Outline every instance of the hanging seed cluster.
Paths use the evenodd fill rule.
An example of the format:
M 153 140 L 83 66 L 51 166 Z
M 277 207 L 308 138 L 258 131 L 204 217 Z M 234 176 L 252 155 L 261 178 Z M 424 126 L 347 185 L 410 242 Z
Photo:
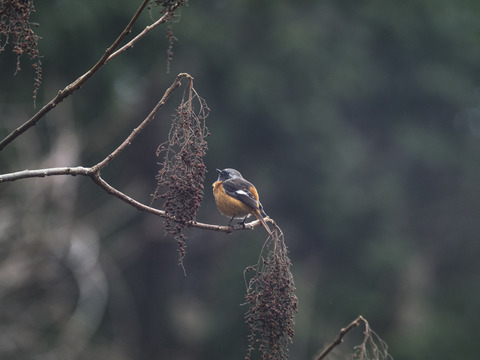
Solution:
M 165 231 L 177 240 L 179 248 L 179 261 L 181 265 L 186 252 L 186 238 L 182 231 L 190 222 L 194 220 L 203 197 L 203 184 L 206 172 L 206 167 L 203 160 L 207 150 L 206 137 L 208 133 L 205 123 L 209 110 L 204 100 L 196 94 L 192 95 L 192 89 L 190 89 L 188 100 L 181 103 L 174 116 L 167 141 L 159 146 L 156 153 L 157 157 L 163 158 L 160 169 L 157 175 L 157 187 L 153 195 L 153 201 L 159 198 L 163 200 L 163 208 L 167 215 L 165 222 Z M 194 101 L 197 106 L 198 110 L 194 109 Z
M 40 58 L 38 48 L 38 37 L 31 28 L 30 15 L 35 12 L 33 1 L 29 0 L 4 0 L 1 2 L 0 15 L 0 54 L 4 51 L 7 45 L 11 44 L 13 53 L 17 56 L 16 72 L 21 70 L 20 58 L 24 55 L 29 55 L 31 62 L 35 72 L 33 97 L 34 101 L 41 83 L 42 77 L 42 71 Z M 38 27 L 38 23 L 33 25 Z
M 257 350 L 261 353 L 261 360 L 288 359 L 288 346 L 292 341 L 294 334 L 294 318 L 297 311 L 298 300 L 294 292 L 295 288 L 290 268 L 291 264 L 282 236 L 269 241 L 266 247 L 268 254 L 266 258 L 262 258 L 257 265 L 247 268 L 247 272 L 254 272 L 247 289 L 246 302 L 250 307 L 246 314 L 246 322 L 250 330 L 249 339 L 249 347 L 245 359 L 250 360 L 253 352 Z
M 169 25 L 167 28 L 166 36 L 169 45 L 167 51 L 167 73 L 171 72 L 170 71 L 170 64 L 172 63 L 174 54 L 173 49 L 173 44 L 179 40 L 173 35 L 173 25 L 175 18 L 180 16 L 173 13 L 169 21 Z M 182 6 L 188 2 L 185 0 L 151 0 L 148 7 L 151 11 L 153 7 L 160 7 L 160 14 L 162 14 L 172 10 L 173 9 Z

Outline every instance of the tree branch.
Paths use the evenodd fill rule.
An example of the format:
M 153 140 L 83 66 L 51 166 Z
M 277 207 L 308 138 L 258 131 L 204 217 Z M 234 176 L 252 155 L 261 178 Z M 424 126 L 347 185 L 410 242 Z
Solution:
M 104 159 L 92 167 L 75 166 L 77 167 L 61 167 L 31 170 L 26 170 L 4 174 L 0 174 L 0 183 L 9 182 L 28 178 L 64 175 L 77 176 L 77 175 L 89 177 L 99 186 L 108 193 L 114 196 L 140 211 L 146 212 L 161 217 L 170 218 L 176 222 L 176 219 L 164 211 L 141 203 L 130 197 L 112 186 L 101 177 L 101 170 L 106 166 L 124 150 L 133 140 L 154 118 L 159 109 L 163 106 L 174 91 L 181 85 L 181 81 L 185 76 L 189 81 L 189 87 L 192 88 L 193 77 L 187 73 L 179 73 L 171 85 L 165 92 L 161 99 L 147 117 L 131 133 L 117 148 Z M 191 221 L 187 226 L 207 230 L 229 233 L 235 231 L 248 229 L 252 230 L 261 224 L 257 219 L 244 225 L 226 226 L 222 226 Z M 265 220 L 270 222 L 275 225 L 272 219 L 266 218 Z
M 100 176 L 98 172 L 93 172 L 90 176 L 94 182 L 110 194 L 125 202 L 140 211 L 146 212 L 154 215 L 166 218 L 170 218 L 176 221 L 175 217 L 170 215 L 164 211 L 146 205 L 139 202 L 113 187 Z M 253 230 L 256 226 L 262 225 L 260 221 L 256 220 L 244 225 L 239 224 L 234 226 L 223 226 L 192 221 L 188 223 L 188 227 L 193 227 L 201 229 L 229 233 L 235 231 L 248 229 Z
M 360 316 L 344 328 L 342 328 L 336 339 L 315 358 L 315 360 L 321 360 L 325 358 L 332 350 L 342 342 L 344 337 L 348 332 L 354 328 L 359 326 L 362 322 L 366 322 L 364 318 Z
M 42 177 L 62 175 L 66 175 L 77 176 L 77 175 L 90 177 L 94 182 L 108 193 L 114 196 L 140 211 L 146 212 L 158 216 L 172 219 L 175 221 L 176 219 L 164 211 L 141 203 L 122 192 L 112 186 L 101 177 L 99 163 L 93 167 L 88 168 L 80 166 L 74 167 L 62 167 L 32 170 L 26 170 L 0 175 L 0 183 L 7 182 L 36 177 Z M 244 226 L 240 224 L 233 226 L 221 226 L 193 221 L 188 224 L 189 227 L 193 227 L 201 229 L 229 233 L 235 231 L 247 229 L 252 230 L 261 224 L 258 220 L 247 223 Z M 267 218 L 264 220 L 272 222 L 272 220 Z
M 0 151 L 19 136 L 33 126 L 51 110 L 66 98 L 71 95 L 83 85 L 88 80 L 102 67 L 109 61 L 125 50 L 129 49 L 155 27 L 169 20 L 174 11 L 183 3 L 180 1 L 171 6 L 168 10 L 160 19 L 150 26 L 148 26 L 134 39 L 114 53 L 123 39 L 130 33 L 133 26 L 150 0 L 144 0 L 126 27 L 113 43 L 107 49 L 102 56 L 94 66 L 84 74 L 63 89 L 59 91 L 57 95 L 31 118 L 21 125 L 0 141 Z
M 134 38 L 121 48 L 114 52 L 107 58 L 106 63 L 110 61 L 114 58 L 127 50 L 133 48 L 135 44 L 151 31 L 160 25 L 170 20 L 172 15 L 177 8 L 181 5 L 182 1 L 179 1 L 170 7 L 169 11 L 162 16 L 162 17 L 152 24 L 146 27 Z
M 92 168 L 87 168 L 79 166 L 77 167 L 61 167 L 44 169 L 34 170 L 26 170 L 0 175 L 0 183 L 35 177 L 44 177 L 58 175 L 69 175 L 73 176 L 80 175 L 88 176 Z

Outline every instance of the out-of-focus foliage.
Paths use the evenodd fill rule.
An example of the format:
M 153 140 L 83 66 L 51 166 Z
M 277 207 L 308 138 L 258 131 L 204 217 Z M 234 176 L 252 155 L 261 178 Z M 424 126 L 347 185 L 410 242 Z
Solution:
M 206 192 L 198 217 L 201 222 L 226 223 L 215 207 L 210 191 L 216 168 L 235 167 L 258 187 L 265 210 L 282 227 L 289 250 L 299 303 L 291 359 L 309 359 L 342 328 L 361 313 L 387 344 L 394 359 L 476 359 L 480 353 L 478 312 L 480 301 L 479 275 L 480 191 L 480 2 L 471 0 L 405 1 L 189 1 L 173 24 L 174 56 L 167 75 L 167 27 L 158 29 L 126 53 L 112 61 L 71 98 L 62 103 L 36 126 L 0 153 L 1 172 L 65 165 L 90 165 L 106 156 L 148 113 L 178 72 L 189 72 L 195 79 L 195 88 L 210 106 Z M 257 261 L 265 235 L 261 229 L 227 235 L 191 230 L 187 239 L 186 277 L 177 265 L 176 241 L 163 236 L 162 220 L 142 214 L 106 194 L 85 179 L 60 177 L 28 180 L 0 185 L 0 297 L 1 357 L 7 359 L 31 358 L 126 359 L 236 359 L 246 355 L 248 329 L 243 320 L 245 287 L 243 269 Z M 42 56 L 43 82 L 37 97 L 37 108 L 93 65 L 129 20 L 138 5 L 126 0 L 108 1 L 37 1 L 31 21 L 38 22 L 39 50 Z M 178 93 L 150 127 L 104 173 L 106 180 L 146 204 L 156 184 L 156 147 L 166 139 L 172 113 L 182 98 Z M 25 65 L 15 77 L 16 58 L 5 51 L 0 59 L 0 134 L 2 138 L 34 113 L 31 99 L 33 75 Z M 152 21 L 147 12 L 134 29 L 134 34 Z M 350 350 L 348 341 L 335 351 L 339 359 Z

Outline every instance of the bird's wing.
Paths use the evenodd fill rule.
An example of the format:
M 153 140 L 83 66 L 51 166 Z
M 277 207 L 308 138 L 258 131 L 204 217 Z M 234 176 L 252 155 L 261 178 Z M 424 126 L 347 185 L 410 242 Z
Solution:
M 260 210 L 260 207 L 258 199 L 258 195 L 254 186 L 249 182 L 243 179 L 236 178 L 229 180 L 223 182 L 223 187 L 226 194 L 240 201 L 250 207 L 255 209 Z

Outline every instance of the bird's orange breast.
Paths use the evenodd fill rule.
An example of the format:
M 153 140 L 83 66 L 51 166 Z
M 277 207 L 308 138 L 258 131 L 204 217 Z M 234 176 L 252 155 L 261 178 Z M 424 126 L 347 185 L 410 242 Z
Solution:
M 244 217 L 252 213 L 252 209 L 240 201 L 226 194 L 224 190 L 222 185 L 222 181 L 218 181 L 213 184 L 213 192 L 215 199 L 216 204 L 220 212 L 224 215 L 230 217 Z

